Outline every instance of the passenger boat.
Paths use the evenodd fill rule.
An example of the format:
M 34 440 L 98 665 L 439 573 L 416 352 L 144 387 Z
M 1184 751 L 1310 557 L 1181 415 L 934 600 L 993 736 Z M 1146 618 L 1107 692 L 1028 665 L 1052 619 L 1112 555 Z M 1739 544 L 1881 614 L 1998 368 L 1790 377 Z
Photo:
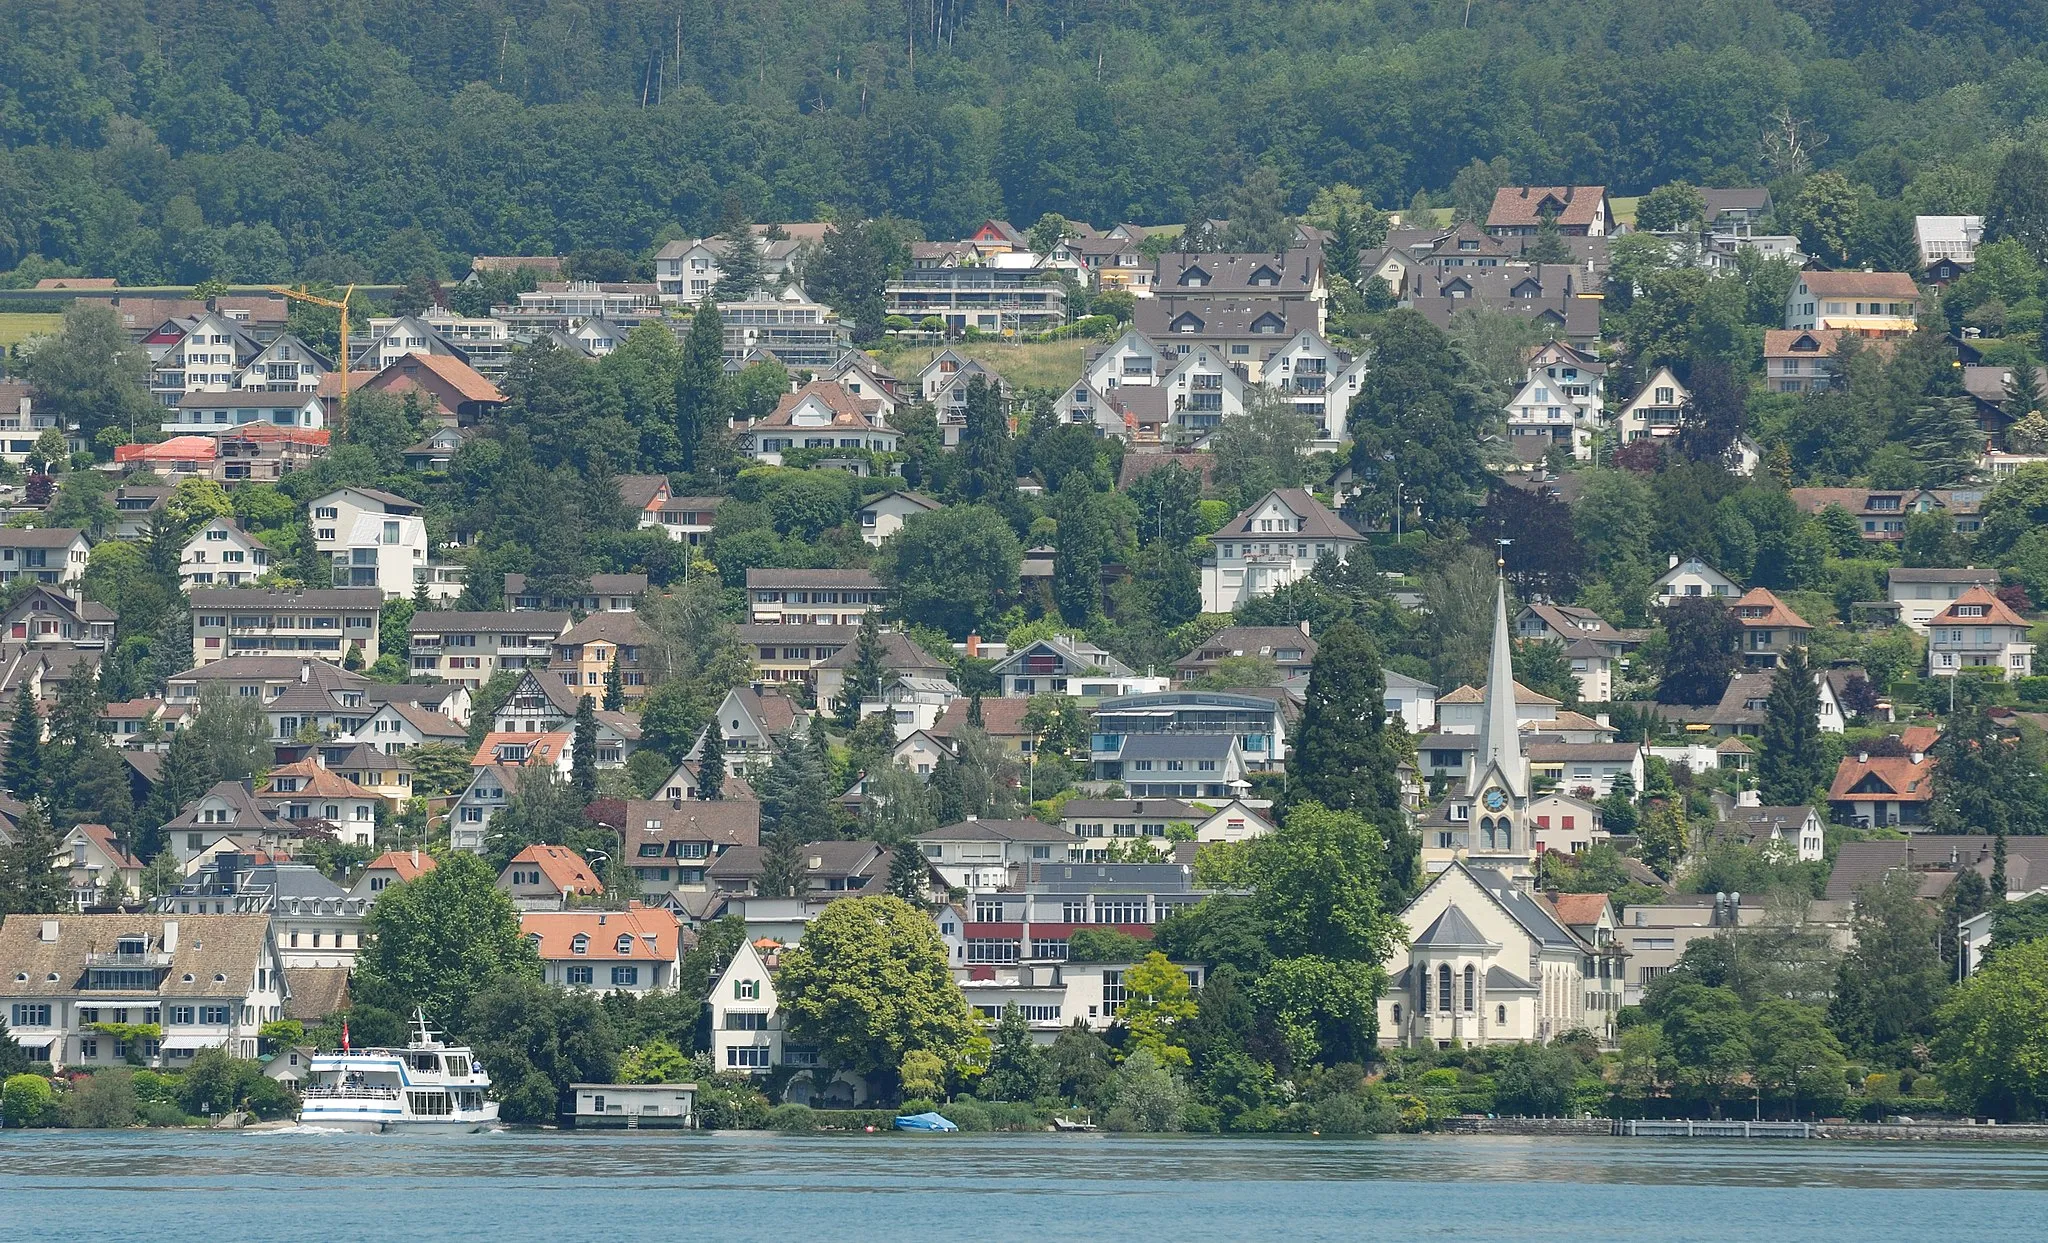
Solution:
M 468 1047 L 447 1045 L 429 1027 L 422 1012 L 416 1011 L 414 1036 L 404 1049 L 349 1048 L 344 1027 L 344 1048 L 338 1053 L 313 1055 L 307 1080 L 300 1085 L 302 1125 L 358 1132 L 469 1132 L 496 1123 L 499 1105 L 487 1098 L 488 1077 Z

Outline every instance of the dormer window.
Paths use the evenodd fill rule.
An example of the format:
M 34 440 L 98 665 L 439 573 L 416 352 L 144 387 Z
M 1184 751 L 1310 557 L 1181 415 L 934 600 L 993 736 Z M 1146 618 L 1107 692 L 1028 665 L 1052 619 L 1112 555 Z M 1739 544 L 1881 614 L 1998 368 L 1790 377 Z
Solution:
M 575 955 L 584 955 L 588 953 L 589 939 L 587 935 L 579 933 L 571 941 L 571 952 Z
M 616 939 L 615 950 L 619 956 L 627 956 L 631 954 L 633 941 L 630 935 L 622 934 Z
M 1957 605 L 1955 614 L 1959 617 L 1981 618 L 1987 615 L 1986 607 L 1982 605 Z

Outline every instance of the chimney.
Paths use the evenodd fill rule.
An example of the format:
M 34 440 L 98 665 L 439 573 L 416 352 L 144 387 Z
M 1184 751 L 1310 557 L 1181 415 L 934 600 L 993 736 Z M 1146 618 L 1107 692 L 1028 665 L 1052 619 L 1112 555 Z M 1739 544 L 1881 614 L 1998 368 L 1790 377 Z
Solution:
M 302 660 L 299 676 L 299 679 L 302 684 L 308 683 L 310 679 L 310 670 L 311 664 L 310 660 Z
M 1921 764 L 1925 757 L 1925 753 L 1920 750 L 1914 750 L 1910 756 L 1910 762 L 1915 765 Z
M 971 658 L 978 658 L 981 646 L 981 640 L 978 632 L 971 632 L 965 642 L 965 655 Z
M 1299 623 L 1300 632 L 1305 636 L 1309 636 L 1311 632 L 1310 629 L 1310 623 L 1308 619 L 1304 618 Z
M 414 869 L 418 870 L 420 866 L 420 852 L 418 848 L 414 848 L 411 853 L 412 857 L 412 864 Z
M 1740 807 L 1761 807 L 1760 792 L 1751 788 L 1738 792 L 1735 806 Z
M 1668 560 L 1668 569 L 1676 569 L 1680 563 L 1680 557 L 1676 554 L 1670 554 Z
M 1867 751 L 1859 751 L 1857 754 L 1857 761 L 1859 765 L 1867 765 L 1869 756 Z
M 46 919 L 41 921 L 40 934 L 41 941 L 45 943 L 57 943 L 59 936 L 60 921 L 55 919 Z
M 1599 725 L 1611 728 L 1611 714 L 1607 712 L 1597 713 L 1595 718 Z

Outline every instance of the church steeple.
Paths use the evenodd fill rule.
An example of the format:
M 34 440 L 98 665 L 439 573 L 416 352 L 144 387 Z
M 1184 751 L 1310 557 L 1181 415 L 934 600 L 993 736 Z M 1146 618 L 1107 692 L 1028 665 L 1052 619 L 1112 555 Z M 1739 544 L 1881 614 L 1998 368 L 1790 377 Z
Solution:
M 1497 770 L 1499 782 L 1517 799 L 1526 797 L 1526 766 L 1521 752 L 1511 643 L 1506 607 L 1504 576 L 1497 583 L 1496 613 L 1483 713 L 1475 756 L 1468 774 L 1467 795 L 1476 795 L 1486 786 L 1491 773 Z

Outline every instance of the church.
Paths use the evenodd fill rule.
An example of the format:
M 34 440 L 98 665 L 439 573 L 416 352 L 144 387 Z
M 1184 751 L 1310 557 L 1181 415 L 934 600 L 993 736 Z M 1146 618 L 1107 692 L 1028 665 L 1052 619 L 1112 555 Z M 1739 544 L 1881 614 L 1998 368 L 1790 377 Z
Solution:
M 1504 580 L 1498 586 L 1489 670 L 1478 720 L 1474 752 L 1462 777 L 1422 821 L 1424 868 L 1436 873 L 1455 858 L 1517 878 L 1530 875 L 1534 856 L 1528 815 L 1531 798 L 1530 764 L 1524 752 L 1516 693 L 1525 691 L 1514 682 Z
M 1401 914 L 1410 944 L 1389 962 L 1390 987 L 1380 1002 L 1379 1028 L 1381 1044 L 1416 1047 L 1544 1041 L 1586 1025 L 1587 980 L 1594 970 L 1595 949 L 1565 924 L 1548 902 L 1529 891 L 1530 768 L 1520 746 L 1504 580 L 1499 587 L 1485 704 L 1476 753 L 1464 780 L 1432 817 L 1457 828 L 1460 839 L 1449 858 Z

